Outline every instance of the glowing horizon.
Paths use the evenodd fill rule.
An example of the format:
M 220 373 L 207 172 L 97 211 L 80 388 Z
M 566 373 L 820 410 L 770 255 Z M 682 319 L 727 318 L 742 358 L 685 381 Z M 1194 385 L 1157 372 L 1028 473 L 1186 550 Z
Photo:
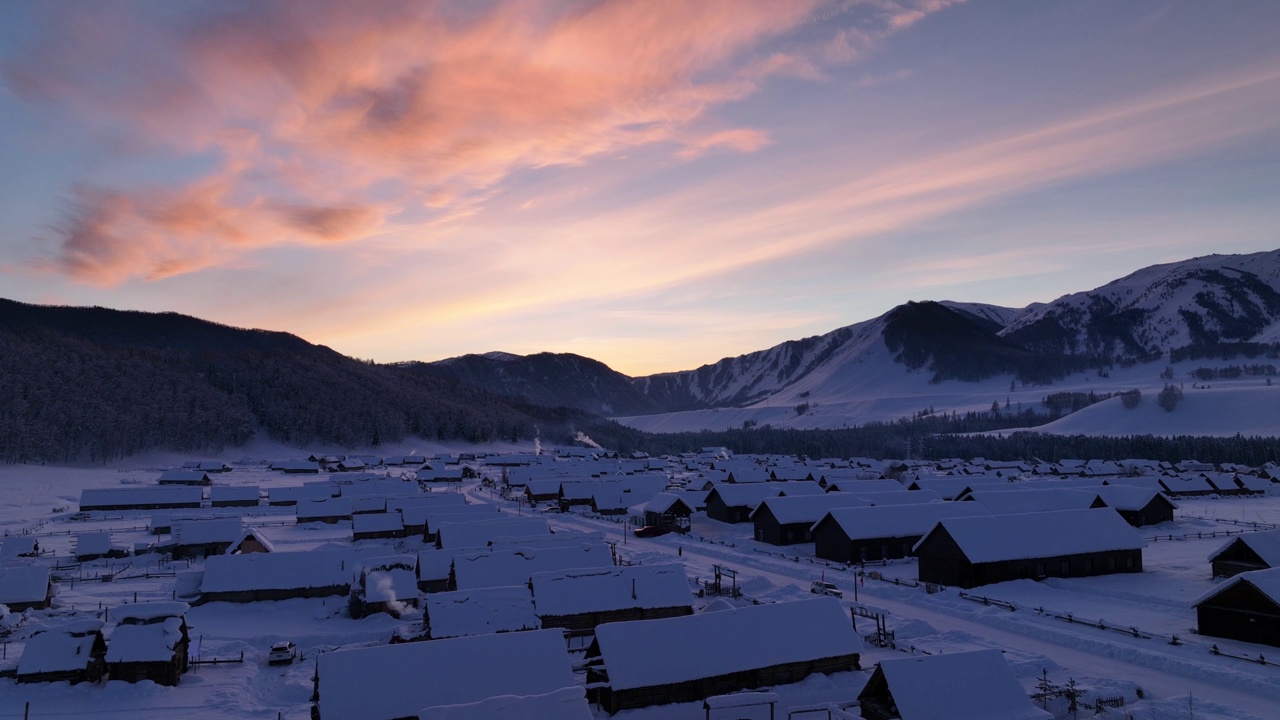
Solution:
M 1148 265 L 1200 255 L 1275 250 L 1280 207 L 1280 5 L 1246 1 L 1227 14 L 1195 2 L 1073 3 L 966 3 L 947 0 L 762 0 L 542 2 L 496 0 L 482 4 L 280 2 L 174 6 L 156 2 L 81 6 L 13 3 L 0 11 L 0 119 L 10 171 L 0 182 L 0 295 L 27 302 L 179 312 L 236 326 L 284 330 L 354 357 L 390 362 L 489 352 L 575 352 L 632 375 L 682 370 L 870 319 L 907 300 L 958 300 L 1020 307 L 1103 284 Z

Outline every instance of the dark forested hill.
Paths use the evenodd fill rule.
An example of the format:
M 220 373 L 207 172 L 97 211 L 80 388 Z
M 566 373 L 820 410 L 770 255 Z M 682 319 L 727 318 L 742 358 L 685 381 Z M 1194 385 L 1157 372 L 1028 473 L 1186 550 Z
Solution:
M 610 439 L 614 427 L 581 411 L 542 408 L 450 379 L 395 365 L 378 365 L 349 358 L 286 333 L 238 329 L 177 314 L 37 306 L 0 299 L 0 460 L 15 462 L 106 460 L 153 448 L 180 450 L 213 449 L 241 444 L 260 431 L 289 444 L 327 443 L 354 446 L 377 445 L 411 435 L 478 442 L 543 438 L 568 441 L 579 428 L 596 438 Z

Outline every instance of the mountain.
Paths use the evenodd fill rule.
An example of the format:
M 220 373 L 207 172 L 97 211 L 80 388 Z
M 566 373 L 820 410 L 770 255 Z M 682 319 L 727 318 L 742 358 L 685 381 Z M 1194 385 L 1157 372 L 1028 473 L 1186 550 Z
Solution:
M 497 394 L 519 398 L 530 403 L 548 407 L 565 406 L 601 415 L 633 415 L 660 412 L 665 408 L 638 390 L 632 383 L 632 379 L 595 360 L 570 353 L 540 353 L 524 356 L 501 352 L 492 352 L 479 355 L 472 354 L 430 363 L 414 364 L 423 372 L 447 379 L 480 387 Z
M 569 442 L 579 428 L 606 442 L 617 440 L 619 431 L 596 417 L 577 411 L 540 407 L 413 368 L 358 361 L 286 333 L 238 329 L 177 314 L 40 306 L 0 299 L 0 461 L 19 462 L 105 461 L 148 449 L 199 450 L 241 445 L 259 432 L 296 447 L 318 442 L 341 446 L 373 446 L 411 436 L 479 442 L 541 438 Z
M 1171 351 L 1230 343 L 1272 342 L 1280 316 L 1280 250 L 1246 255 L 1212 255 L 1180 262 L 1149 267 L 1091 291 L 1072 294 L 1030 309 L 1009 321 L 999 334 L 1006 339 L 1033 351 L 1118 360 L 1149 360 Z

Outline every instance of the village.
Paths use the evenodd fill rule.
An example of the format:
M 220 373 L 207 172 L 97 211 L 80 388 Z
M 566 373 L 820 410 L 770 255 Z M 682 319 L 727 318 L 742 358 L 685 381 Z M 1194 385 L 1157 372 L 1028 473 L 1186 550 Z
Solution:
M 17 499 L 1 510 L 0 718 L 226 717 L 367 720 L 758 718 L 901 720 L 1019 718 L 1266 718 L 1280 697 L 1280 664 L 1266 658 L 1280 640 L 1280 468 L 1183 462 L 1070 460 L 1034 463 L 735 456 L 721 447 L 665 457 L 625 457 L 588 447 L 541 453 L 482 451 L 390 456 L 321 454 L 281 460 L 192 460 L 144 468 L 8 468 L 3 479 Z

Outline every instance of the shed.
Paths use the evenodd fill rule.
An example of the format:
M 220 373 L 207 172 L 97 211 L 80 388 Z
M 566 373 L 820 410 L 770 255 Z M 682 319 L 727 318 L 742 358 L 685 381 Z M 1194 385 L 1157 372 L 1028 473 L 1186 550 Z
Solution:
M 1033 705 L 1001 651 L 992 649 L 887 659 L 880 662 L 858 697 L 864 720 L 1052 720 L 1054 715 Z
M 609 713 L 653 705 L 697 701 L 712 695 L 753 688 L 797 682 L 815 672 L 832 673 L 859 669 L 859 656 L 864 647 L 840 601 L 830 596 L 797 601 L 744 607 L 680 617 L 603 624 L 596 628 L 596 636 L 588 652 L 588 687 L 594 691 L 595 698 Z M 697 648 L 696 652 L 672 652 L 672 648 Z
M 1091 576 L 1121 572 L 1142 572 L 1143 538 L 1111 508 L 1036 513 L 944 518 L 918 542 L 914 549 L 919 559 L 919 578 L 923 581 L 966 588 L 1023 578 Z
M 1280 530 L 1243 534 L 1230 539 L 1211 554 L 1209 558 L 1211 564 L 1213 577 L 1230 577 L 1243 572 L 1280 568 Z
M 19 565 L 0 569 L 0 603 L 14 612 L 21 612 L 28 609 L 44 609 L 50 606 L 52 598 L 56 593 L 56 587 L 53 583 L 49 567 L 38 565 Z
M 76 620 L 58 627 L 38 632 L 27 640 L 16 669 L 18 683 L 67 681 L 73 684 L 85 681 L 96 682 L 104 675 L 106 667 L 105 663 L 106 645 L 102 631 L 104 622 L 95 618 Z
M 113 542 L 110 532 L 104 531 L 77 533 L 75 539 L 75 556 L 77 561 L 84 562 L 105 558 L 120 558 L 128 555 L 128 548 Z
M 693 597 L 683 564 L 660 564 L 604 568 L 572 569 L 532 574 L 530 582 L 535 606 L 544 627 L 564 628 L 574 634 L 587 634 L 603 623 L 673 617 L 692 614 Z
M 1217 585 L 1192 603 L 1197 612 L 1198 632 L 1203 635 L 1276 646 L 1280 646 L 1280 568 L 1242 572 Z
M 110 638 L 105 658 L 110 679 L 131 682 L 150 680 L 161 685 L 176 686 L 188 667 L 189 636 L 185 618 L 189 606 L 180 602 L 153 602 L 127 604 L 109 611 L 109 615 L 117 624 Z
M 398 618 L 410 609 L 419 607 L 419 593 L 417 585 L 417 558 L 413 555 L 397 555 L 366 559 L 362 564 L 357 586 L 352 588 L 349 605 L 350 616 L 357 619 L 378 613 L 385 613 Z
M 317 720 L 390 720 L 415 717 L 424 707 L 473 703 L 498 696 L 517 695 L 542 695 L 575 685 L 571 664 L 562 634 L 552 629 L 525 632 L 490 634 L 421 642 L 337 650 L 319 655 L 316 688 L 317 703 L 314 714 Z

